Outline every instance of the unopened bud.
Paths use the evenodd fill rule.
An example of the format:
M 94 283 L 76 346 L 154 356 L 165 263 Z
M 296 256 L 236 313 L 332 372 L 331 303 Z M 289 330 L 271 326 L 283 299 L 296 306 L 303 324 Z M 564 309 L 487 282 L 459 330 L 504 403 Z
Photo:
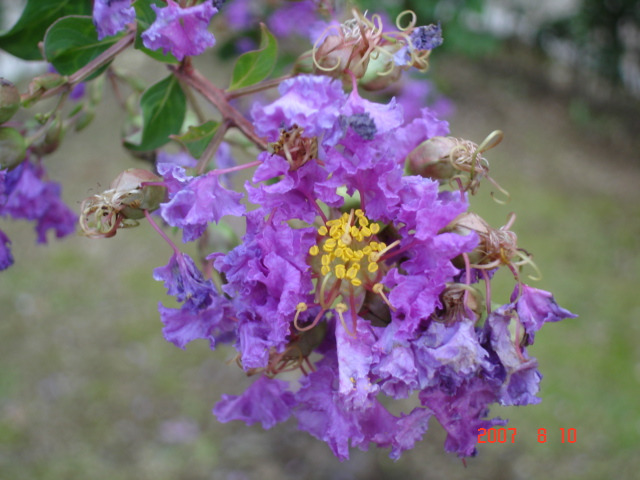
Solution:
M 15 167 L 24 160 L 26 152 L 26 143 L 24 138 L 16 129 L 9 127 L 0 127 L 0 170 L 11 169 Z
M 20 95 L 18 90 L 14 84 L 0 77 L 0 123 L 4 123 L 12 118 L 19 108 L 21 103 Z
M 358 39 L 347 39 L 342 35 L 328 35 L 314 53 L 314 73 L 327 75 L 337 78 L 341 78 L 345 75 L 345 71 L 348 70 L 358 79 L 362 77 L 365 73 L 369 62 L 369 55 L 368 46 L 362 41 Z
M 122 208 L 120 211 L 125 218 L 132 219 L 139 219 L 144 217 L 144 210 L 151 211 L 155 211 L 165 199 L 166 191 L 166 187 L 159 185 L 142 185 L 146 182 L 159 182 L 163 180 L 151 172 L 143 169 L 128 169 L 117 176 L 112 183 L 110 188 L 114 189 Z
M 458 144 L 457 140 L 451 137 L 435 136 L 423 142 L 408 154 L 408 164 L 409 174 L 418 175 L 440 181 L 446 181 L 453 177 L 457 171 L 452 162 L 452 159 Z

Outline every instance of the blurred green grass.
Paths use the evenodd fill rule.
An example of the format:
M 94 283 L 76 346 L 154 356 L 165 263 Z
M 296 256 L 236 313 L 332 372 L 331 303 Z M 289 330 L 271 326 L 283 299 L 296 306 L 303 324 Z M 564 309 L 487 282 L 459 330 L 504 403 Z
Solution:
M 490 185 L 483 185 L 473 207 L 494 226 L 503 225 L 510 210 L 518 215 L 514 228 L 519 237 L 519 245 L 532 252 L 545 278 L 533 286 L 552 291 L 559 303 L 581 317 L 543 327 L 530 351 L 538 359 L 543 376 L 539 406 L 494 408 L 491 413 L 511 420 L 509 426 L 517 429 L 516 443 L 479 445 L 479 457 L 467 460 L 467 468 L 441 448 L 445 435 L 435 421 L 419 446 L 393 464 L 385 451 L 353 452 L 351 461 L 338 463 L 324 444 L 295 429 L 292 421 L 266 432 L 240 423 L 219 424 L 209 412 L 222 393 L 239 394 L 248 382 L 236 365 L 226 363 L 234 353 L 224 348 L 212 353 L 205 342 L 195 342 L 183 352 L 163 340 L 156 304 L 165 297 L 163 286 L 151 279 L 152 268 L 166 264 L 171 251 L 147 225 L 120 232 L 113 239 L 98 241 L 77 236 L 45 247 L 36 245 L 30 225 L 0 220 L 0 227 L 11 236 L 16 263 L 0 277 L 0 477 L 15 479 L 262 479 L 332 478 L 339 479 L 434 478 L 571 479 L 634 478 L 640 467 L 640 409 L 638 405 L 640 378 L 638 277 L 640 236 L 640 165 L 630 152 L 621 151 L 569 124 L 567 110 L 554 97 L 537 94 L 513 79 L 492 77 L 454 59 L 438 63 L 433 71 L 447 85 L 458 110 L 452 122 L 452 133 L 479 142 L 494 128 L 505 131 L 505 142 L 488 153 L 494 179 L 511 192 L 512 201 L 504 207 L 489 198 Z M 74 206 L 132 164 L 118 145 L 120 114 L 107 105 L 100 108 L 99 121 L 80 137 L 67 139 L 62 149 L 47 161 L 52 177 L 64 184 L 66 201 Z M 494 299 L 506 301 L 513 284 L 505 274 L 495 282 Z M 576 428 L 577 443 L 562 443 L 559 428 Z M 538 428 L 546 428 L 548 441 L 543 444 L 537 441 Z

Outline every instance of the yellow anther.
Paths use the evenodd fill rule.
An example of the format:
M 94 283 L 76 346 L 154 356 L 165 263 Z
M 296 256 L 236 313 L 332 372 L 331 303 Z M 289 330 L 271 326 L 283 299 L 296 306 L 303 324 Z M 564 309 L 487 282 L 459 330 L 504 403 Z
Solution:
M 356 209 L 355 212 L 354 212 L 357 217 L 363 217 L 364 215 L 364 214 L 363 210 L 359 209 Z
M 372 290 L 375 293 L 381 296 L 384 302 L 389 306 L 390 310 L 395 311 L 396 309 L 391 304 L 389 300 L 383 291 L 384 287 L 381 283 L 377 283 L 373 285 Z
M 354 236 L 358 242 L 362 242 L 364 239 L 364 238 L 361 232 L 358 232 L 357 235 Z
M 368 255 L 368 260 L 370 263 L 374 263 L 378 261 L 379 257 L 379 255 L 377 252 L 373 252 Z
M 370 237 L 372 234 L 371 230 L 366 226 L 363 226 L 360 231 L 363 237 Z
M 328 232 L 327 226 L 323 225 L 318 228 L 318 234 L 322 236 L 326 236 Z
M 363 216 L 359 216 L 358 222 L 361 227 L 367 227 L 369 224 L 369 222 L 367 218 Z
M 340 226 L 338 225 L 332 225 L 329 231 L 329 235 L 333 238 L 339 237 L 341 234 L 340 230 L 341 230 Z
M 357 260 L 361 260 L 364 256 L 364 254 L 362 250 L 358 250 L 354 252 L 355 256 Z
M 327 266 L 330 264 L 331 260 L 330 255 L 323 254 L 321 258 L 321 265 L 326 266 Z
M 296 312 L 294 318 L 294 324 L 297 329 L 301 329 L 300 328 L 298 324 L 298 320 L 300 313 L 301 313 L 307 310 L 308 308 L 306 304 L 301 302 L 297 304 L 296 308 Z
M 346 304 L 341 302 L 342 303 L 338 303 L 335 307 L 336 312 L 341 313 L 347 312 L 348 308 Z
M 360 269 L 355 266 L 358 266 L 359 268 L 359 264 L 353 264 L 346 273 L 346 276 L 347 278 L 352 280 L 353 279 L 357 276 L 359 270 Z
M 372 251 L 371 247 L 368 245 L 362 249 L 362 251 L 365 255 L 369 255 Z
M 355 226 L 351 226 L 350 229 L 350 234 L 353 236 L 357 236 L 359 232 L 358 228 Z
M 349 214 L 347 214 L 346 212 L 342 214 L 341 219 L 342 220 L 345 222 L 347 222 L 349 219 Z
M 376 234 L 380 231 L 380 227 L 379 224 L 376 223 L 372 223 L 369 227 L 372 233 L 372 234 Z
M 316 245 L 312 245 L 314 246 L 310 247 L 309 252 L 310 255 L 314 256 L 318 255 L 319 251 L 319 247 Z
M 321 267 L 321 273 L 324 277 L 325 276 L 331 272 L 330 267 L 326 265 L 325 265 Z
M 371 273 L 378 271 L 378 264 L 373 262 L 370 262 L 368 265 L 367 270 Z
M 370 248 L 375 251 L 377 249 L 378 243 L 379 242 L 373 241 L 369 243 Z
M 340 247 L 344 247 L 344 245 L 340 245 L 341 242 L 340 241 L 338 242 L 339 248 L 335 249 L 335 250 L 333 253 L 335 257 L 342 258 L 344 251 L 344 249 Z
M 355 278 L 351 280 L 351 282 L 353 286 L 358 287 L 362 285 L 362 281 L 360 280 L 361 279 Z
M 354 259 L 355 257 L 354 253 L 352 249 L 347 247 L 347 248 L 344 249 L 344 256 L 348 258 L 349 259 Z
M 340 264 L 335 267 L 335 273 L 337 278 L 341 279 L 345 277 L 346 271 L 345 266 L 342 264 Z

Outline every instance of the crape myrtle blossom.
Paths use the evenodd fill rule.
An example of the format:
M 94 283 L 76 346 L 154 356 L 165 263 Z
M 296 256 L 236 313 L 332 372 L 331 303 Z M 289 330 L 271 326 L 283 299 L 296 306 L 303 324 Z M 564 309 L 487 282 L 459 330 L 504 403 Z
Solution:
M 98 40 L 102 40 L 105 37 L 114 35 L 121 31 L 130 23 L 136 20 L 136 13 L 134 8 L 131 4 L 131 0 L 95 0 L 93 7 L 93 21 L 98 33 Z
M 202 315 L 195 320 L 194 338 L 218 329 L 225 341 L 234 341 L 239 365 L 258 380 L 241 395 L 225 395 L 213 410 L 221 421 L 240 420 L 269 427 L 294 415 L 302 429 L 327 442 L 337 458 L 347 459 L 350 446 L 366 450 L 371 443 L 390 448 L 392 459 L 414 446 L 426 431 L 430 417 L 435 416 L 449 434 L 444 448 L 461 456 L 474 455 L 478 428 L 506 423 L 488 416 L 490 404 L 518 405 L 536 403 L 540 377 L 535 360 L 526 354 L 527 343 L 511 336 L 512 325 L 530 340 L 543 323 L 573 316 L 556 305 L 548 293 L 518 284 L 510 303 L 490 313 L 482 326 L 481 315 L 464 293 L 452 304 L 442 296 L 466 275 L 450 261 L 478 246 L 478 235 L 473 231 L 462 234 L 447 230 L 447 226 L 468 208 L 466 192 L 442 190 L 436 180 L 403 174 L 408 153 L 427 138 L 448 134 L 448 125 L 423 108 L 419 117 L 405 121 L 401 107 L 393 100 L 383 105 L 363 99 L 355 90 L 345 95 L 339 81 L 324 77 L 302 75 L 280 84 L 280 97 L 267 105 L 256 104 L 250 111 L 258 134 L 270 140 L 269 151 L 260 153 L 252 181 L 245 184 L 248 200 L 258 207 L 244 213 L 247 230 L 239 245 L 227 253 L 213 252 L 207 259 L 223 277 L 224 310 L 207 324 Z M 416 391 L 421 404 L 407 414 L 392 415 L 380 403 L 381 396 L 406 399 Z M 174 199 L 192 180 L 176 167 L 160 167 Z M 299 369 L 304 373 L 299 388 L 275 377 L 280 372 Z M 218 192 L 209 185 L 206 192 Z
M 76 216 L 72 210 L 64 204 L 60 197 L 61 191 L 60 185 L 55 182 L 45 180 L 46 174 L 43 166 L 29 160 L 25 160 L 16 167 L 10 170 L 0 170 L 0 216 L 35 221 L 35 227 L 38 243 L 47 243 L 47 231 L 54 230 L 57 239 L 75 232 Z M 7 268 L 14 262 L 8 246 L 11 242 L 3 232 L 0 238 L 0 270 Z
M 219 10 L 213 6 L 212 0 L 208 0 L 196 6 L 181 8 L 179 4 L 171 0 L 167 0 L 167 6 L 161 7 L 150 5 L 156 14 L 156 20 L 141 35 L 144 46 L 152 50 L 162 49 L 163 53 L 170 53 L 180 60 L 187 56 L 194 56 L 203 53 L 206 49 L 215 45 L 215 36 L 207 30 L 210 20 Z

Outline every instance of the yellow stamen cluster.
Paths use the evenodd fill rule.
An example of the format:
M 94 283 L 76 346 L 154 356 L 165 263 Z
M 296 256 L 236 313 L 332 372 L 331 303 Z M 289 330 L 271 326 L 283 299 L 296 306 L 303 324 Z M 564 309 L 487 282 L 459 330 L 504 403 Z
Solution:
M 322 255 L 320 259 L 322 277 L 333 273 L 337 279 L 346 279 L 355 287 L 362 285 L 362 277 L 361 270 L 365 270 L 371 275 L 379 270 L 378 262 L 384 252 L 389 249 L 384 242 L 370 241 L 370 238 L 380 231 L 380 226 L 376 223 L 370 223 L 361 209 L 342 214 L 340 218 L 328 221 L 318 229 L 318 233 L 322 238 L 319 245 L 312 246 L 309 251 L 310 256 Z

